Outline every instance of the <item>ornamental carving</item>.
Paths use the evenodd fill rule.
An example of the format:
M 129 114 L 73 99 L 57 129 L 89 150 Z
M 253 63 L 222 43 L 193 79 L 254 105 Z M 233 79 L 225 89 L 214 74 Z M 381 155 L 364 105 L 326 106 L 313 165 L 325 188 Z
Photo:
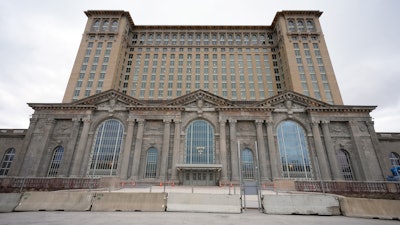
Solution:
M 331 122 L 329 125 L 331 135 L 334 136 L 350 136 L 350 132 L 346 124 L 347 123 L 337 122 Z

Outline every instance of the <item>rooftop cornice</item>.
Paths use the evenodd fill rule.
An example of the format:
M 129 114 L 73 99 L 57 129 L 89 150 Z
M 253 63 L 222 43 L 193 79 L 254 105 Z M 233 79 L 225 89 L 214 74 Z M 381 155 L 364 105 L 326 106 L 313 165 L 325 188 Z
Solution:
M 322 14 L 324 12 L 317 10 L 284 10 L 282 11 L 278 11 L 275 16 L 272 23 L 271 24 L 272 27 L 275 27 L 277 21 L 279 17 L 283 17 L 287 15 L 303 15 L 316 16 L 319 18 Z
M 37 110 L 93 110 L 97 108 L 96 106 L 92 105 L 76 105 L 61 103 L 28 103 L 28 104 L 32 109 Z
M 184 111 L 185 109 L 184 107 L 178 106 L 165 106 L 159 105 L 161 106 L 127 106 L 126 109 L 132 111 Z
M 83 13 L 85 13 L 87 17 L 99 15 L 99 16 L 110 15 L 126 16 L 127 17 L 129 22 L 132 27 L 135 26 L 135 25 L 131 16 L 129 12 L 128 11 L 118 10 L 88 10 Z
M 271 29 L 271 26 L 267 26 L 261 25 L 257 26 L 251 25 L 139 25 L 135 26 L 135 29 L 147 29 L 168 30 L 266 30 Z
M 377 106 L 353 106 L 345 105 L 347 106 L 339 105 L 333 105 L 335 106 L 325 107 L 308 107 L 307 106 L 306 111 L 311 112 L 361 112 L 363 113 L 368 112 L 368 113 L 374 110 Z

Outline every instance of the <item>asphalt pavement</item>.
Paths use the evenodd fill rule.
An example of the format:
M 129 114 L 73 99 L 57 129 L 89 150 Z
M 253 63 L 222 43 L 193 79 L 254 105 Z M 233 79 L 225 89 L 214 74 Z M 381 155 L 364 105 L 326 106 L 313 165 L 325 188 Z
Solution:
M 69 224 L 67 225 L 83 224 L 87 225 L 94 224 L 98 225 L 107 224 L 123 225 L 127 224 L 156 225 L 202 225 L 206 224 L 211 225 L 220 225 L 224 224 L 235 225 L 251 224 L 274 225 L 335 225 L 339 224 L 354 225 L 389 225 L 394 224 L 398 225 L 400 221 L 389 220 L 367 219 L 338 216 L 315 216 L 293 215 L 270 215 L 261 213 L 256 210 L 248 210 L 240 214 L 229 214 L 197 213 L 153 212 L 77 212 L 51 211 L 0 213 L 0 225 L 18 225 L 29 224 L 52 225 L 60 225 Z

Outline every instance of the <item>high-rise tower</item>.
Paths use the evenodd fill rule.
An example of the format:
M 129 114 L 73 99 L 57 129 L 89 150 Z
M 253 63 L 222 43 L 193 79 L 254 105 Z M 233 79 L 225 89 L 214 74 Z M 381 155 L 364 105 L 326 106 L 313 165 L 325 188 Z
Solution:
M 278 12 L 270 26 L 193 26 L 135 25 L 129 13 L 124 11 L 85 11 L 88 19 L 64 98 L 65 103 L 84 98 L 110 89 L 114 89 L 139 99 L 154 100 L 172 99 L 199 89 L 202 89 L 231 100 L 260 100 L 271 97 L 285 91 L 290 90 L 333 104 L 343 104 L 319 21 L 321 11 L 286 11 Z

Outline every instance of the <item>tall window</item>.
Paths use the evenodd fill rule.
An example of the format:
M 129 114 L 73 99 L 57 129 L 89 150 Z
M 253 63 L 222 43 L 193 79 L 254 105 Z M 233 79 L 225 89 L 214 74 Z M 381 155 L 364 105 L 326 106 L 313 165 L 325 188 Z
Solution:
M 60 166 L 64 151 L 64 148 L 61 146 L 59 146 L 54 149 L 52 158 L 48 172 L 48 177 L 56 177 L 58 173 L 58 170 Z
M 157 166 L 158 156 L 158 152 L 156 148 L 150 148 L 147 152 L 146 161 L 146 165 L 145 178 L 155 178 L 156 176 Z
M 242 178 L 245 179 L 253 179 L 255 178 L 254 171 L 254 162 L 253 153 L 250 149 L 246 148 L 242 150 L 241 155 L 241 162 Z
M 340 149 L 337 156 L 343 176 L 345 180 L 354 180 L 354 177 L 352 169 L 350 157 L 349 153 L 345 150 L 344 149 Z
M 99 20 L 96 20 L 93 25 L 93 29 L 94 31 L 98 31 L 99 30 L 100 22 Z
M 311 167 L 305 132 L 301 126 L 295 122 L 291 121 L 285 121 L 280 123 L 277 129 L 278 139 L 278 144 L 282 165 L 283 177 L 288 178 L 299 178 L 310 179 L 312 178 Z
M 189 125 L 186 131 L 186 164 L 214 164 L 214 132 L 213 128 L 207 121 L 203 120 L 196 120 Z
M 389 158 L 392 166 L 399 166 L 400 164 L 400 158 L 399 154 L 395 153 L 396 152 L 391 152 Z
M 8 173 L 15 155 L 15 149 L 13 148 L 8 148 L 5 153 L 1 162 L 0 172 L 0 176 L 6 176 Z
M 123 124 L 119 121 L 115 119 L 109 119 L 100 124 L 100 125 L 97 129 L 92 151 L 89 165 L 88 176 L 113 176 L 117 174 L 118 163 L 121 145 L 124 129 Z

